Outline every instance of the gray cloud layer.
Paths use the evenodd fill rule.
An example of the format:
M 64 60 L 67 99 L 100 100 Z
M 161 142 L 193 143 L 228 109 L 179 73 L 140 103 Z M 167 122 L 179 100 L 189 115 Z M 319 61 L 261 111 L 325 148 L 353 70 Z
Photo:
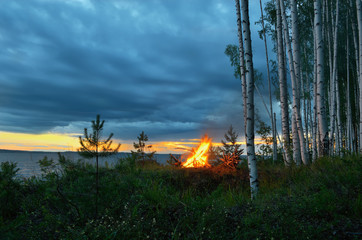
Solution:
M 132 0 L 103 1 L 71 0 L 13 0 L 3 1 L 0 11 L 0 130 L 31 133 L 48 132 L 81 132 L 83 127 L 99 113 L 109 123 L 107 128 L 123 139 L 133 139 L 143 129 L 154 139 L 171 140 L 179 138 L 196 138 L 206 130 L 217 133 L 224 132 L 231 123 L 241 130 L 241 93 L 239 81 L 234 78 L 228 59 L 224 54 L 225 46 L 230 43 L 237 43 L 234 3 L 222 0 L 184 0 L 180 1 Z M 256 68 L 264 68 L 265 62 L 262 42 L 258 40 L 255 28 L 252 24 L 253 32 L 254 59 Z M 256 7 L 251 7 L 252 23 L 260 16 Z

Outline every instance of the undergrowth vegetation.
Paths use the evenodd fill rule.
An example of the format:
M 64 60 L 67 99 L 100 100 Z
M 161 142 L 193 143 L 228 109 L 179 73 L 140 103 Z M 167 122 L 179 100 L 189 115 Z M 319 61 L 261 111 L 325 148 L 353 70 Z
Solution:
M 42 176 L 22 179 L 16 176 L 17 170 L 15 163 L 2 163 L 0 174 L 0 239 L 273 239 L 357 239 L 361 237 L 362 197 L 361 160 L 360 156 L 337 158 L 321 159 L 309 166 L 285 168 L 282 164 L 273 164 L 267 160 L 257 162 L 260 175 L 260 192 L 257 199 L 250 201 L 247 165 L 243 163 L 235 170 L 221 166 L 204 169 L 182 169 L 169 166 L 160 166 L 154 162 L 145 162 L 141 164 L 132 156 L 122 159 L 113 167 L 104 167 L 99 169 L 99 186 L 98 217 L 94 215 L 95 203 L 95 167 L 83 161 L 73 162 L 60 155 L 58 162 L 46 159 L 39 162 L 43 172 Z

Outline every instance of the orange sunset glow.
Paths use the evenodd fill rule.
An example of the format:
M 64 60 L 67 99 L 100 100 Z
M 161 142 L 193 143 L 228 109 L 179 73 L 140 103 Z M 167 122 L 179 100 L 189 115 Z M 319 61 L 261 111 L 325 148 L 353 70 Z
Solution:
M 31 151 L 48 151 L 50 152 L 75 151 L 80 147 L 78 137 L 82 135 L 78 133 L 68 134 L 64 134 L 46 133 L 40 134 L 18 133 L 0 131 L 0 149 Z M 200 139 L 182 139 L 178 141 L 151 141 L 152 151 L 156 151 L 158 153 L 183 153 L 191 151 L 192 148 L 199 144 Z M 129 152 L 134 149 L 133 146 L 133 141 L 127 141 L 116 139 L 115 138 L 114 143 L 122 143 L 120 151 L 125 152 Z M 259 138 L 254 140 L 257 145 L 263 143 Z M 222 144 L 218 142 L 213 142 L 212 146 L 221 146 Z M 238 142 L 238 144 L 245 146 L 245 141 Z

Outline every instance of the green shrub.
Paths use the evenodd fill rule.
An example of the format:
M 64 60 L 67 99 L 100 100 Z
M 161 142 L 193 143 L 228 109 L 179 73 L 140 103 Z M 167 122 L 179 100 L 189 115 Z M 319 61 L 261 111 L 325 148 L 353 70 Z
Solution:
M 20 180 L 16 178 L 16 175 L 19 170 L 16 163 L 6 162 L 2 162 L 0 165 L 0 207 L 1 217 L 3 221 L 7 220 L 12 219 L 16 217 L 20 208 L 21 196 L 21 189 Z
M 95 207 L 91 199 L 94 195 L 94 183 L 95 167 L 82 161 L 73 162 L 61 156 L 56 177 L 34 177 L 20 181 L 15 176 L 17 171 L 16 164 L 6 163 L 1 165 L 0 180 L 1 203 L 10 199 L 10 206 L 0 217 L 0 232 L 6 232 L 5 238 L 14 239 L 22 238 L 31 239 L 218 239 L 324 239 L 353 239 L 361 227 L 361 160 L 356 157 L 321 159 L 309 166 L 287 168 L 280 164 L 271 164 L 267 162 L 258 162 L 260 182 L 260 195 L 251 202 L 247 166 L 243 165 L 232 171 L 215 167 L 211 169 L 181 169 L 148 165 L 140 166 L 136 164 L 134 159 L 130 156 L 119 161 L 115 168 L 99 168 L 99 218 L 95 217 L 93 213 Z

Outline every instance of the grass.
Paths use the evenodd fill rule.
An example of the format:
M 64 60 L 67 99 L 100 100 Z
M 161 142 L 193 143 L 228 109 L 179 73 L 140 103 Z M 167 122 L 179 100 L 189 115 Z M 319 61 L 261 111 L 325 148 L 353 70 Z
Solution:
M 99 218 L 95 218 L 94 212 L 95 192 L 95 168 L 83 162 L 74 163 L 62 158 L 59 166 L 55 167 L 53 162 L 42 162 L 45 167 L 43 176 L 26 179 L 16 179 L 16 165 L 8 163 L 1 164 L 0 181 L 0 239 L 200 239 L 358 239 L 362 236 L 361 225 L 362 207 L 361 184 L 362 162 L 360 156 L 347 156 L 342 158 L 324 158 L 309 166 L 287 168 L 280 164 L 272 164 L 266 161 L 259 161 L 258 166 L 260 178 L 260 191 L 257 199 L 250 201 L 249 196 L 249 183 L 246 163 L 234 171 L 218 167 L 210 169 L 179 169 L 171 167 L 163 167 L 156 164 L 138 164 L 131 158 L 123 159 L 113 168 L 100 168 Z

